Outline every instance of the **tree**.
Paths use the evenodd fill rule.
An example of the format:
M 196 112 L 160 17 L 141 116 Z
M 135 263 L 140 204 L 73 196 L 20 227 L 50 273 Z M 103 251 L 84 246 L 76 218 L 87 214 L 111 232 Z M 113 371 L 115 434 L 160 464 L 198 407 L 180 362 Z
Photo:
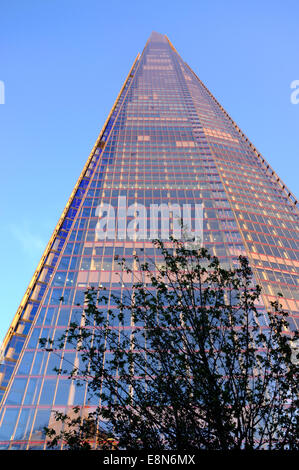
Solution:
M 270 311 L 266 313 L 260 307 L 261 287 L 254 284 L 252 271 L 246 258 L 240 256 L 238 267 L 224 269 L 217 258 L 211 256 L 204 247 L 199 249 L 174 240 L 169 245 L 157 240 L 153 244 L 164 261 L 157 266 L 149 259 L 144 264 L 136 254 L 134 270 L 126 268 L 125 260 L 121 260 L 122 272 L 134 276 L 133 286 L 120 297 L 112 294 L 116 307 L 107 310 L 108 294 L 104 289 L 88 289 L 85 294 L 85 304 L 80 322 L 71 324 L 61 339 L 60 344 L 50 346 L 51 351 L 62 349 L 66 340 L 73 345 L 80 355 L 83 368 L 73 367 L 70 379 L 78 383 L 87 382 L 90 394 L 99 398 L 99 406 L 88 419 L 93 422 L 94 436 L 87 433 L 84 440 L 83 420 L 57 414 L 56 419 L 62 423 L 69 420 L 63 431 L 45 429 L 51 446 L 63 441 L 72 449 L 77 442 L 82 449 L 89 440 L 97 440 L 97 435 L 102 436 L 98 447 L 104 447 L 113 440 L 118 449 L 169 449 L 173 450 L 192 449 L 299 449 L 298 378 L 298 363 L 294 359 L 294 345 L 299 333 L 291 335 L 288 331 L 287 313 L 282 310 L 278 301 L 272 303 Z M 79 428 L 80 442 L 76 440 Z M 262 318 L 268 322 L 263 326 Z

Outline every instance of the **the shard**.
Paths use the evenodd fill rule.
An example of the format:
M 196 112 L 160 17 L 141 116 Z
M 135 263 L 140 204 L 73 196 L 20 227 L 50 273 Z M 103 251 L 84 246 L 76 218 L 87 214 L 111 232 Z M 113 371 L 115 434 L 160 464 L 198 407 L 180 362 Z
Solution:
M 261 311 L 265 311 L 271 300 L 275 300 L 278 292 L 283 293 L 282 306 L 289 311 L 289 328 L 293 331 L 299 328 L 298 255 L 298 227 L 299 213 L 296 199 L 266 161 L 191 69 L 182 59 L 166 36 L 153 32 L 147 42 L 142 54 L 137 57 L 88 158 L 12 322 L 1 349 L 0 382 L 1 387 L 0 432 L 0 449 L 42 449 L 46 447 L 42 429 L 51 423 L 51 410 L 65 411 L 75 405 L 91 407 L 97 403 L 90 402 L 85 388 L 75 387 L 65 374 L 58 376 L 52 369 L 76 362 L 76 353 L 66 344 L 62 357 L 43 351 L 38 343 L 41 337 L 58 338 L 72 320 L 88 286 L 105 286 L 108 290 L 120 292 L 124 288 L 117 275 L 119 267 L 114 260 L 115 255 L 124 256 L 129 263 L 136 250 L 142 247 L 152 257 L 157 255 L 150 240 L 149 225 L 138 230 L 131 225 L 136 215 L 131 208 L 137 203 L 148 210 L 146 217 L 151 216 L 150 207 L 169 207 L 169 213 L 184 207 L 190 208 L 192 227 L 196 225 L 195 207 L 203 206 L 203 244 L 226 265 L 235 265 L 240 254 L 247 256 L 253 269 L 255 279 L 263 288 Z M 106 219 L 106 237 L 101 236 L 104 229 L 99 221 L 106 207 L 112 208 Z M 154 219 L 154 235 L 160 226 Z M 132 281 L 128 276 L 124 282 L 129 286 Z M 169 231 L 175 225 L 173 219 Z

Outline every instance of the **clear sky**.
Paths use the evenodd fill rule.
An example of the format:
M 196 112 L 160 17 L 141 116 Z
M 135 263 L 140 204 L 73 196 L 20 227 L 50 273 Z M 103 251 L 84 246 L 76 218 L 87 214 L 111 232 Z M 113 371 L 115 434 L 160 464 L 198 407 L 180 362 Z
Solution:
M 0 104 L 1 239 L 1 280 L 0 341 L 4 337 L 38 262 L 91 149 L 137 54 L 141 52 L 150 33 L 154 30 L 167 35 L 182 57 L 202 80 L 263 155 L 293 193 L 298 197 L 299 143 L 299 104 L 291 104 L 291 82 L 299 79 L 299 0 L 138 0 L 0 0 L 0 80 L 5 84 L 5 104 Z

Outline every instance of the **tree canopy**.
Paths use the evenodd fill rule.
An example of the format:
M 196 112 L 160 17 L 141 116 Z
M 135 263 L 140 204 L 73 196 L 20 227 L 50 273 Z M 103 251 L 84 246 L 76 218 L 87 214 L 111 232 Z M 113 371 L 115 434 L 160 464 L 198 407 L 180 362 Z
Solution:
M 133 276 L 134 284 L 120 295 L 101 288 L 91 288 L 86 291 L 79 321 L 72 323 L 57 344 L 42 343 L 49 351 L 59 354 L 66 341 L 76 350 L 79 358 L 74 365 L 70 378 L 79 385 L 87 382 L 89 392 L 98 402 L 98 406 L 87 415 L 80 406 L 74 407 L 71 414 L 56 413 L 56 420 L 61 428 L 46 429 L 50 447 L 57 447 L 63 442 L 67 448 L 87 448 L 95 446 L 101 448 L 174 450 L 191 449 L 291 449 L 299 449 L 298 378 L 298 360 L 293 347 L 299 335 L 288 332 L 287 313 L 283 311 L 277 300 L 266 313 L 261 300 L 261 287 L 255 284 L 252 271 L 246 258 L 240 256 L 238 266 L 226 268 L 204 248 L 199 248 L 174 240 L 166 244 L 156 239 L 153 246 L 161 254 L 162 262 L 158 265 L 149 260 L 141 263 L 141 257 L 136 254 L 133 268 L 126 268 L 126 260 L 120 260 L 122 272 Z

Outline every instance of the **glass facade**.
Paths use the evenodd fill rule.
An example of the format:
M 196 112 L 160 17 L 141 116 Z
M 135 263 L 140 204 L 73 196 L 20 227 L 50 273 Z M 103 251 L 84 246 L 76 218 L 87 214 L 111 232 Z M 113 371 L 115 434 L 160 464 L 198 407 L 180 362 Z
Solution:
M 203 244 L 227 266 L 236 264 L 240 254 L 249 257 L 256 281 L 263 286 L 263 303 L 259 306 L 263 312 L 280 291 L 283 295 L 283 307 L 289 311 L 289 330 L 299 329 L 298 254 L 298 210 L 295 199 L 268 164 L 189 67 L 180 57 L 166 36 L 152 32 L 141 56 L 137 57 L 80 176 L 12 323 L 1 350 L 0 382 L 1 388 L 0 449 L 43 449 L 45 445 L 42 428 L 53 424 L 52 410 L 66 411 L 79 404 L 88 411 L 98 404 L 90 400 L 85 387 L 78 388 L 64 375 L 57 376 L 54 367 L 67 369 L 80 360 L 67 342 L 61 355 L 44 352 L 39 346 L 39 337 L 59 338 L 69 323 L 79 315 L 78 303 L 82 303 L 87 286 L 103 286 L 121 296 L 122 289 L 130 287 L 132 279 L 129 274 L 119 282 L 119 267 L 114 258 L 115 254 L 126 258 L 128 264 L 134 267 L 133 254 L 141 248 L 159 264 L 159 253 L 155 252 L 147 233 L 149 221 L 159 230 L 163 224 L 161 204 L 172 214 L 169 230 L 174 229 L 174 213 L 184 206 L 190 208 L 190 224 L 195 227 L 197 215 L 193 208 L 197 205 L 203 207 Z M 106 206 L 114 209 L 107 212 L 106 229 L 111 235 L 102 240 L 100 219 Z M 146 207 L 144 231 L 137 222 L 136 213 Z M 152 210 L 154 206 L 161 212 L 161 218 Z M 127 329 L 132 324 L 128 318 Z

